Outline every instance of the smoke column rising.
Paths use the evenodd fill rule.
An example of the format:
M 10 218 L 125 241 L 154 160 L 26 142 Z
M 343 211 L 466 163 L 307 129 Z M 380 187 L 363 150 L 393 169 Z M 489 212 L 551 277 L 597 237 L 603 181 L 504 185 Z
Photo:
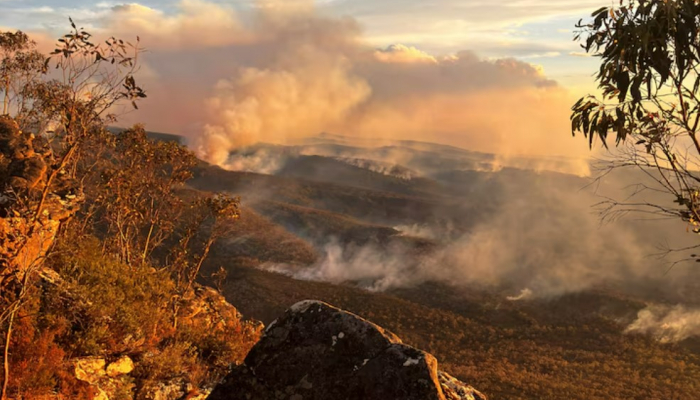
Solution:
M 467 50 L 453 54 L 433 55 L 408 45 L 388 43 L 381 50 L 367 44 L 360 25 L 351 18 L 323 15 L 313 7 L 313 1 L 259 1 L 247 12 L 204 0 L 183 0 L 174 15 L 138 4 L 115 6 L 96 22 L 103 33 L 127 38 L 139 35 L 149 51 L 145 56 L 141 79 L 150 96 L 133 120 L 146 122 L 148 129 L 186 135 L 191 146 L 207 161 L 232 169 L 265 168 L 270 172 L 280 167 L 264 153 L 251 159 L 230 153 L 258 142 L 285 143 L 329 131 L 360 140 L 364 138 L 409 139 L 449 144 L 498 155 L 491 167 L 521 165 L 529 169 L 560 170 L 560 160 L 549 157 L 538 167 L 522 156 L 566 156 L 582 160 L 580 168 L 569 165 L 561 171 L 582 176 L 588 175 L 587 146 L 571 141 L 569 130 L 570 94 L 547 76 L 538 66 L 512 59 L 486 60 Z M 408 260 L 401 250 L 387 251 L 369 247 L 352 249 L 328 242 L 323 261 L 303 274 L 306 279 L 371 281 L 377 290 L 434 280 L 452 283 L 508 284 L 542 297 L 580 290 L 603 283 L 632 281 L 662 275 L 660 264 L 645 257 L 652 251 L 653 241 L 645 235 L 650 229 L 631 225 L 600 227 L 598 217 L 589 210 L 596 198 L 579 193 L 580 186 L 563 186 L 558 182 L 544 182 L 537 185 L 511 185 L 506 191 L 508 200 L 489 218 L 455 240 L 448 240 L 432 260 Z M 676 309 L 660 314 L 656 311 L 640 315 L 640 320 L 676 326 L 671 320 L 693 321 L 694 311 Z M 695 331 L 694 325 L 685 322 L 679 332 Z M 401 164 L 400 154 L 394 159 L 385 158 L 378 161 Z M 640 321 L 635 330 L 650 326 Z
M 139 35 L 147 49 L 141 79 L 149 95 L 138 114 L 126 117 L 123 122 L 142 121 L 152 130 L 186 135 L 191 146 L 207 161 L 227 167 L 229 152 L 257 142 L 287 143 L 291 140 L 313 136 L 325 131 L 360 138 L 410 139 L 444 143 L 500 154 L 504 157 L 523 155 L 559 155 L 587 157 L 585 146 L 571 146 L 568 117 L 571 96 L 534 65 L 512 59 L 483 60 L 469 50 L 445 55 L 432 55 L 410 46 L 388 43 L 383 50 L 370 46 L 363 37 L 361 26 L 351 18 L 324 15 L 314 8 L 312 1 L 258 1 L 249 11 L 237 11 L 227 6 L 202 0 L 183 0 L 174 15 L 137 4 L 115 6 L 98 21 L 99 29 L 106 34 L 128 37 Z

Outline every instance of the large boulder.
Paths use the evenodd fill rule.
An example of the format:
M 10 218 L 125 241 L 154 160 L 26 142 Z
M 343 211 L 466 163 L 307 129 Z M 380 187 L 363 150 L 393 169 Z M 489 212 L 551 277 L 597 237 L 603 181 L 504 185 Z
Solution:
M 235 368 L 211 394 L 209 400 L 267 399 L 304 400 L 349 400 L 353 399 L 374 400 L 414 400 L 484 400 L 485 396 L 454 378 L 438 370 L 438 363 L 432 355 L 404 344 L 398 337 L 378 326 L 355 315 L 319 301 L 304 301 L 293 306 L 280 318 L 268 326 L 262 339 L 253 348 L 241 366 Z

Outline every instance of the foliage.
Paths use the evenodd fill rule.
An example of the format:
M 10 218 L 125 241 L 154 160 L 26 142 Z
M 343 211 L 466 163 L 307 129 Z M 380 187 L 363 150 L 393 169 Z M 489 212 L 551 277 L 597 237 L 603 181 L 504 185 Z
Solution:
M 183 188 L 197 162 L 194 154 L 176 143 L 151 141 L 141 125 L 116 134 L 106 128 L 114 121 L 123 103 L 137 109 L 136 101 L 147 96 L 135 82 L 140 46 L 113 37 L 99 43 L 71 21 L 72 31 L 60 38 L 54 51 L 46 58 L 37 56 L 32 43 L 24 33 L 0 33 L 0 50 L 4 60 L 0 70 L 6 98 L 14 104 L 12 117 L 4 116 L 9 134 L 2 137 L 0 161 L 0 196 L 0 243 L 13 236 L 20 239 L 10 255 L 0 251 L 0 297 L 4 380 L 2 398 L 22 396 L 39 397 L 54 393 L 70 398 L 92 398 L 90 390 L 75 379 L 69 365 L 73 357 L 96 356 L 109 360 L 128 354 L 137 364 L 133 374 L 136 399 L 148 396 L 148 389 L 173 379 L 189 385 L 211 385 L 225 373 L 230 363 L 239 363 L 259 336 L 259 328 L 231 310 L 218 318 L 203 318 L 210 310 L 200 315 L 202 301 L 196 283 L 201 267 L 217 239 L 230 233 L 239 215 L 239 199 L 221 195 L 187 196 Z M 32 237 L 60 221 L 60 233 L 51 230 L 48 241 L 53 244 L 20 267 L 17 261 Z M 35 168 L 31 179 L 15 175 L 14 170 Z M 26 227 L 19 235 L 3 229 L 11 225 Z M 76 213 L 67 209 L 82 200 L 82 208 Z
M 99 227 L 107 250 L 127 263 L 139 263 L 148 260 L 153 252 L 176 232 L 177 225 L 186 207 L 186 203 L 175 194 L 175 189 L 191 177 L 191 169 L 197 158 L 189 151 L 174 143 L 149 141 L 143 128 L 138 126 L 115 135 L 109 134 L 100 137 L 101 142 L 90 148 L 94 153 L 84 153 L 81 158 L 82 172 L 86 177 L 85 191 L 90 209 L 88 214 Z
M 173 287 L 166 272 L 147 268 L 133 268 L 116 260 L 102 255 L 101 250 L 102 244 L 94 238 L 76 238 L 79 246 L 58 242 L 57 255 L 50 259 L 51 266 L 64 280 L 61 285 L 49 288 L 45 295 L 45 311 L 53 315 L 63 315 L 73 327 L 67 337 L 62 338 L 65 347 L 74 355 L 111 357 L 126 353 L 135 353 L 155 345 L 162 337 L 171 333 L 167 308 Z
M 94 397 L 93 389 L 73 376 L 72 369 L 65 350 L 59 344 L 57 337 L 68 334 L 67 330 L 68 326 L 63 318 L 40 312 L 41 308 L 38 300 L 35 296 L 20 312 L 12 345 L 14 350 L 11 359 L 13 370 L 9 386 L 9 393 L 24 396 L 24 398 L 36 398 L 55 391 L 67 398 L 79 400 L 88 400 Z
M 696 233 L 700 233 L 700 197 L 698 187 L 700 180 L 698 173 L 700 102 L 697 93 L 700 86 L 700 27 L 697 22 L 700 12 L 700 4 L 693 0 L 622 0 L 619 7 L 602 7 L 592 14 L 592 22 L 578 22 L 576 39 L 582 39 L 582 46 L 586 52 L 602 60 L 596 79 L 602 92 L 602 98 L 591 96 L 581 98 L 573 107 L 572 132 L 582 131 L 591 146 L 597 136 L 605 146 L 609 134 L 614 133 L 616 143 L 624 148 L 620 155 L 610 163 L 609 168 L 630 167 L 638 168 L 653 181 L 653 185 L 640 184 L 640 191 L 658 191 L 671 195 L 675 205 L 634 199 L 622 203 L 611 202 L 609 210 L 625 212 L 633 210 L 678 217 L 692 224 Z
M 142 126 L 137 126 L 115 134 L 94 135 L 82 151 L 77 168 L 78 174 L 82 176 L 83 190 L 86 197 L 85 207 L 78 219 L 81 231 L 99 237 L 103 243 L 104 251 L 130 265 L 149 264 L 159 266 L 169 270 L 183 293 L 190 289 L 213 243 L 220 237 L 229 234 L 239 216 L 239 200 L 225 195 L 204 195 L 183 190 L 185 184 L 192 176 L 197 160 L 193 153 L 177 143 L 150 140 Z
M 117 107 L 121 101 L 126 100 L 133 108 L 137 108 L 136 101 L 146 97 L 145 93 L 136 83 L 134 74 L 138 69 L 138 57 L 141 50 L 137 36 L 135 45 L 113 37 L 97 44 L 92 42 L 93 36 L 88 32 L 78 27 L 70 20 L 72 30 L 59 39 L 56 47 L 46 61 L 46 66 L 53 66 L 59 73 L 60 78 L 36 83 L 28 88 L 27 94 L 34 99 L 35 120 L 39 126 L 46 126 L 47 122 L 55 122 L 63 132 L 63 140 L 69 144 L 77 144 L 89 134 L 91 129 L 104 123 L 117 121 Z
M 123 100 L 129 100 L 135 108 L 135 100 L 146 96 L 133 79 L 133 74 L 137 68 L 136 57 L 140 49 L 113 38 L 101 44 L 92 44 L 90 34 L 79 28 L 71 21 L 72 30 L 57 41 L 57 47 L 39 68 L 40 55 L 35 51 L 33 42 L 22 32 L 0 32 L 0 50 L 2 57 L 0 68 L 4 94 L 3 114 L 10 112 L 10 91 L 14 92 L 13 100 L 17 105 L 13 120 L 3 115 L 3 147 L 16 147 L 12 154 L 2 154 L 11 162 L 3 163 L 2 180 L 20 173 L 21 180 L 9 179 L 9 185 L 1 188 L 3 214 L 14 218 L 0 236 L 4 248 L 0 261 L 0 285 L 3 289 L 1 302 L 4 306 L 0 318 L 4 335 L 2 400 L 6 399 L 10 375 L 9 364 L 10 347 L 14 322 L 41 267 L 45 251 L 36 251 L 31 248 L 39 239 L 39 249 L 44 250 L 45 237 L 52 237 L 55 233 L 48 218 L 59 208 L 70 202 L 67 196 L 76 197 L 73 192 L 80 190 L 70 183 L 75 177 L 76 156 L 84 142 L 95 133 L 104 129 L 104 123 L 115 119 L 112 110 Z M 33 135 L 44 135 L 49 143 L 38 153 L 32 139 Z M 43 74 L 50 66 L 59 71 L 56 78 Z M 12 146 L 19 137 L 27 143 L 20 146 Z
M 210 310 L 203 308 L 222 299 L 196 295 L 192 292 L 181 303 L 178 329 L 172 326 L 171 298 L 176 295 L 175 284 L 167 270 L 159 270 L 146 266 L 132 267 L 101 253 L 101 241 L 93 237 L 73 237 L 57 244 L 56 252 L 46 263 L 59 277 L 41 289 L 35 287 L 29 302 L 20 312 L 14 337 L 11 363 L 14 371 L 9 389 L 10 395 L 28 394 L 38 397 L 59 390 L 70 398 L 78 399 L 89 395 L 87 387 L 76 380 L 71 369 L 71 358 L 97 356 L 111 361 L 125 354 L 135 360 L 137 370 L 133 371 L 135 398 L 142 398 L 163 383 L 179 381 L 195 387 L 211 386 L 225 375 L 230 364 L 241 362 L 260 335 L 259 326 L 242 320 L 231 306 L 226 305 Z
M 14 97 L 20 97 L 29 83 L 35 81 L 38 75 L 42 74 L 45 69 L 45 57 L 35 49 L 36 45 L 26 34 L 20 31 L 14 32 L 0 32 L 0 52 L 2 59 L 0 63 L 0 77 L 1 89 L 3 93 L 3 109 L 2 114 L 9 114 L 12 107 L 12 101 Z M 16 106 L 17 111 L 25 108 L 26 104 L 20 100 Z

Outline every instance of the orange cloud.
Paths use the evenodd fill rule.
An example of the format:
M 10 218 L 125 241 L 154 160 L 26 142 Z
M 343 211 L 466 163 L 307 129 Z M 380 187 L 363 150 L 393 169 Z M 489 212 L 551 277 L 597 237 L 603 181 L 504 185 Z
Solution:
M 587 148 L 571 142 L 568 121 L 570 97 L 567 92 L 545 76 L 537 66 L 513 59 L 484 60 L 468 50 L 449 57 L 437 57 L 410 46 L 397 44 L 379 51 L 366 42 L 356 21 L 350 18 L 334 18 L 319 14 L 309 1 L 261 1 L 249 13 L 241 14 L 230 8 L 200 0 L 185 0 L 180 4 L 179 13 L 171 15 L 140 5 L 119 6 L 103 18 L 103 30 L 131 35 L 138 34 L 149 51 L 144 58 L 148 74 L 141 79 L 150 96 L 135 119 L 146 122 L 150 129 L 186 135 L 192 147 L 205 159 L 226 166 L 230 150 L 260 141 L 281 143 L 326 131 L 358 137 L 406 138 L 435 141 L 508 156 L 539 155 L 587 156 Z

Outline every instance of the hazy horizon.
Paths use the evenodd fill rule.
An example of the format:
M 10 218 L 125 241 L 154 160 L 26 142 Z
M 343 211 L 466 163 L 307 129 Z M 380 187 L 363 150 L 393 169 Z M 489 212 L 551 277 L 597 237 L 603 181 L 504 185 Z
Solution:
M 521 8 L 509 1 L 466 4 L 445 0 L 426 10 L 417 3 L 374 2 L 371 7 L 362 2 L 262 1 L 214 1 L 204 0 L 87 3 L 79 0 L 62 3 L 50 1 L 17 2 L 12 0 L 2 3 L 8 10 L 0 25 L 33 33 L 41 48 L 50 50 L 54 37 L 68 29 L 67 16 L 96 35 L 115 35 L 129 39 L 138 36 L 147 51 L 141 55 L 142 68 L 136 76 L 149 95 L 138 111 L 121 116 L 121 123 L 144 122 L 149 130 L 183 135 L 201 158 L 225 166 L 230 151 L 256 142 L 287 143 L 323 132 L 355 137 L 420 140 L 502 155 L 589 157 L 590 153 L 583 140 L 571 140 L 569 110 L 576 98 L 594 87 L 589 71 L 594 71 L 595 61 L 579 56 L 573 37 L 573 18 L 595 5 L 575 1 Z M 414 21 L 416 8 L 424 9 L 425 25 Z M 549 70 L 576 72 L 573 81 L 560 73 L 549 74 Z M 444 39 L 449 32 L 458 33 L 451 41 Z M 462 20 L 460 30 L 449 26 Z M 489 29 L 481 20 L 489 16 Z

